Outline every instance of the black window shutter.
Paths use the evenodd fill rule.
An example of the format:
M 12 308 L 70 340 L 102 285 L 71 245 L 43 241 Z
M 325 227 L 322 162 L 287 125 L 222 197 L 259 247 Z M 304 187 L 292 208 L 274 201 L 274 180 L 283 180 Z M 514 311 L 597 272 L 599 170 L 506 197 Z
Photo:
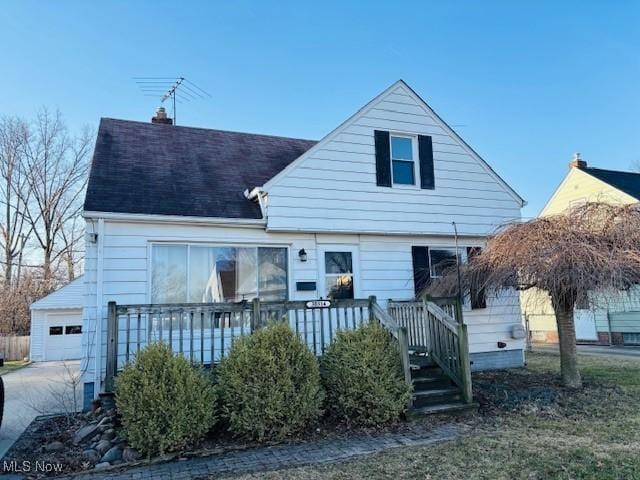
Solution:
M 376 166 L 376 181 L 378 186 L 391 187 L 392 182 L 391 179 L 391 170 L 390 143 L 389 132 L 376 130 L 374 132 L 375 144 Z
M 418 295 L 430 282 L 430 275 L 428 255 L 429 256 L 428 247 L 418 246 L 412 246 L 413 271 L 415 295 Z
M 418 138 L 419 148 L 420 173 L 421 179 L 421 189 L 435 189 L 434 168 L 433 152 L 432 141 L 432 137 L 420 135 Z
M 471 287 L 470 291 L 471 307 L 473 309 L 479 309 L 486 308 L 486 294 L 484 288 L 479 289 Z M 469 261 L 473 256 L 480 253 L 482 249 L 479 247 L 467 247 L 467 257 Z

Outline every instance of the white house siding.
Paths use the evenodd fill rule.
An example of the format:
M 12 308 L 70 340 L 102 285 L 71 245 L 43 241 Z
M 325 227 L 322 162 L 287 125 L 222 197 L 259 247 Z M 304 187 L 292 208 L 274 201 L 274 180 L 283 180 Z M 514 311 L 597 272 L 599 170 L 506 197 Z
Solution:
M 461 235 L 482 236 L 494 231 L 497 226 L 520 217 L 521 200 L 407 87 L 400 83 L 375 100 L 266 184 L 268 225 L 269 231 L 296 231 L 451 235 L 454 220 Z M 435 184 L 434 190 L 403 186 L 383 187 L 376 186 L 374 129 L 410 135 L 430 135 L 433 141 Z
M 292 233 L 269 233 L 262 228 L 230 227 L 184 224 L 128 222 L 104 220 L 104 233 L 98 237 L 98 244 L 88 243 L 85 262 L 85 296 L 83 345 L 86 352 L 86 360 L 83 364 L 85 382 L 91 384 L 95 379 L 95 333 L 97 304 L 102 305 L 101 364 L 104 373 L 106 358 L 106 306 L 108 301 L 128 304 L 149 303 L 149 247 L 151 243 L 164 241 L 192 243 L 267 245 L 289 246 L 289 290 L 291 299 L 299 300 L 319 298 L 324 292 L 297 292 L 294 284 L 298 281 L 315 281 L 320 289 L 324 282 L 319 277 L 318 252 L 327 245 L 356 245 L 359 251 L 359 273 L 356 277 L 356 297 L 375 295 L 382 304 L 389 298 L 400 300 L 412 298 L 414 293 L 411 245 L 454 246 L 453 237 L 435 236 L 401 236 Z M 465 320 L 469 325 L 470 346 L 472 361 L 477 354 L 476 368 L 499 366 L 508 359 L 512 366 L 522 364 L 522 341 L 510 339 L 511 326 L 520 322 L 520 309 L 516 295 L 504 295 L 498 299 L 489 297 L 489 308 L 465 312 Z M 482 238 L 476 237 L 461 241 L 460 246 L 482 245 Z M 508 346 L 496 356 L 488 357 L 482 352 L 497 352 L 497 341 L 505 342 Z M 101 275 L 97 270 L 97 254 L 101 243 L 103 254 Z M 301 263 L 296 252 L 303 248 L 307 251 L 308 260 Z M 96 221 L 89 221 L 88 231 L 97 231 Z M 101 289 L 103 293 L 99 300 L 96 292 Z M 102 286 L 96 282 L 102 276 Z M 92 391 L 90 385 L 86 391 Z
M 577 168 L 572 168 L 543 209 L 539 216 L 558 215 L 573 205 L 583 202 L 602 202 L 614 204 L 629 204 L 638 202 L 635 198 L 623 192 Z M 594 312 L 596 329 L 602 342 L 608 343 L 610 333 L 633 333 L 640 323 L 640 292 L 636 288 L 629 293 L 615 293 L 594 298 L 592 308 Z M 557 342 L 557 330 L 554 310 L 546 293 L 534 289 L 522 293 L 521 302 L 523 313 L 527 316 L 533 339 L 542 342 Z M 630 312 L 625 316 L 619 313 Z

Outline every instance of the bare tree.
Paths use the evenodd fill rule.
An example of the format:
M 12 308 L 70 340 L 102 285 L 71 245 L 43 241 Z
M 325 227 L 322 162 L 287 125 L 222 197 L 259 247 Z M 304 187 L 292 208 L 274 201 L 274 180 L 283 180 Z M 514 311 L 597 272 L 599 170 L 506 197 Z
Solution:
M 13 286 L 0 285 L 0 335 L 29 335 L 30 327 L 30 312 L 29 308 L 32 303 L 48 293 L 42 280 L 42 273 L 40 268 L 29 267 L 23 270 L 21 275 L 20 282 L 15 282 Z
M 51 284 L 54 262 L 68 251 L 67 247 L 59 248 L 66 223 L 77 217 L 80 213 L 82 206 L 81 199 L 87 179 L 88 158 L 91 136 L 87 128 L 79 137 L 71 137 L 59 112 L 52 114 L 43 108 L 39 113 L 25 148 L 25 170 L 32 197 L 27 205 L 27 218 L 33 230 L 33 235 L 37 244 L 43 252 L 43 277 L 46 286 Z
M 27 241 L 32 230 L 30 223 L 26 221 L 26 213 L 31 194 L 27 176 L 23 168 L 24 153 L 29 131 L 28 125 L 23 121 L 17 118 L 5 118 L 0 119 L 0 246 L 4 255 L 4 279 L 5 287 L 11 287 L 14 280 L 14 266 L 17 260 L 21 260 Z
M 482 252 L 473 256 L 461 272 L 463 287 L 475 292 L 486 288 L 495 291 L 505 288 L 527 289 L 536 288 L 548 294 L 555 312 L 560 348 L 562 380 L 566 386 L 581 387 L 581 378 L 577 364 L 575 329 L 573 315 L 576 304 L 597 304 L 598 295 L 616 295 L 626 291 L 640 283 L 640 209 L 635 205 L 619 206 L 601 203 L 587 203 L 559 215 L 539 218 L 522 223 L 507 225 L 491 238 Z M 457 280 L 455 272 L 451 271 L 434 289 L 456 291 Z
M 63 265 L 67 273 L 67 278 L 69 282 L 73 281 L 76 276 L 82 255 L 84 253 L 83 244 L 84 229 L 79 215 L 77 215 L 66 221 L 60 231 L 61 248 L 60 249 L 60 261 Z

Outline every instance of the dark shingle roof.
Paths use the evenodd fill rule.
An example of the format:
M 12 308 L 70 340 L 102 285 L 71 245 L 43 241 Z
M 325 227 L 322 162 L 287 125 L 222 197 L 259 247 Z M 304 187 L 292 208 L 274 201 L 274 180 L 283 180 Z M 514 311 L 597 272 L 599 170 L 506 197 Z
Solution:
M 260 206 L 244 197 L 243 190 L 262 185 L 317 142 L 313 141 L 262 135 L 138 122 L 103 118 L 100 122 L 84 206 L 85 211 L 254 219 L 261 219 Z
M 636 173 L 601 169 L 597 168 L 588 167 L 582 169 L 587 173 L 598 179 L 631 196 L 639 200 L 640 200 L 640 173 Z

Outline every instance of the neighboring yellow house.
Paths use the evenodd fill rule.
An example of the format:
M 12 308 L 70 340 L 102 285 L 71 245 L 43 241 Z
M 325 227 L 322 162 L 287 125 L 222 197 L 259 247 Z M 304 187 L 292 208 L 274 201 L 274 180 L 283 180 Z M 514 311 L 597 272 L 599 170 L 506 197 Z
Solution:
M 566 209 L 581 203 L 598 201 L 616 204 L 632 204 L 640 201 L 640 173 L 624 172 L 588 167 L 586 162 L 577 153 L 575 158 L 570 162 L 568 173 L 540 214 L 546 216 L 562 213 Z M 576 308 L 574 317 L 578 342 L 583 343 L 618 344 L 640 345 L 640 289 L 633 289 L 626 293 L 617 293 L 607 296 L 599 296 L 591 302 L 593 305 L 586 309 Z M 521 293 L 521 304 L 533 341 L 544 342 L 558 342 L 554 312 L 548 297 L 544 292 L 531 290 Z

